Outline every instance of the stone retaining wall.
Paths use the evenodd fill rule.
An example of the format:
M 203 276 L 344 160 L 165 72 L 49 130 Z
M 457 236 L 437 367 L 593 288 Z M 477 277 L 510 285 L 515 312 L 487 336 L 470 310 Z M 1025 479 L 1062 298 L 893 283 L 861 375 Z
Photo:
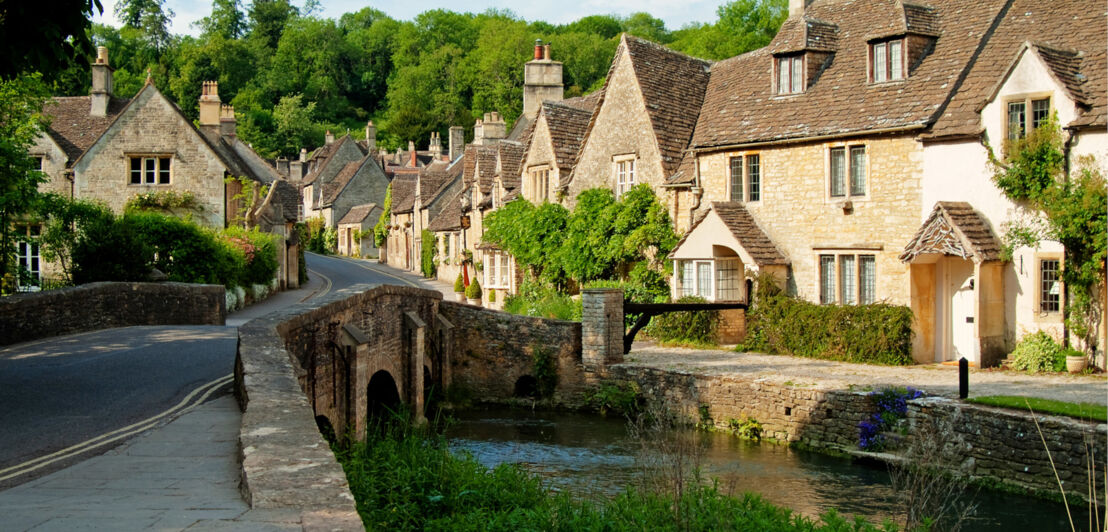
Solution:
M 1037 415 L 976 405 L 939 397 L 928 397 L 908 402 L 909 435 L 928 426 L 943 426 L 949 468 L 955 472 L 1033 490 L 1058 493 L 1057 480 L 1035 424 L 1038 421 L 1065 489 L 1086 496 L 1088 491 L 1086 445 L 1090 446 L 1102 473 L 1106 450 L 1107 425 L 1061 417 Z M 865 453 L 858 450 L 858 425 L 875 412 L 865 391 L 836 390 L 802 385 L 791 386 L 736 376 L 707 376 L 678 371 L 619 365 L 610 368 L 610 377 L 638 383 L 646 400 L 658 402 L 684 415 L 691 422 L 701 422 L 702 408 L 717 428 L 726 429 L 730 419 L 752 418 L 764 428 L 763 436 L 786 442 L 798 442 L 813 448 L 892 461 L 910 458 L 892 453 Z M 1099 477 L 1097 492 L 1103 493 L 1103 477 Z
M 0 298 L 0 345 L 7 345 L 41 338 L 116 327 L 163 325 L 224 325 L 226 316 L 224 287 L 217 285 L 203 285 L 167 282 L 159 283 L 100 282 L 73 287 L 34 293 L 22 293 Z

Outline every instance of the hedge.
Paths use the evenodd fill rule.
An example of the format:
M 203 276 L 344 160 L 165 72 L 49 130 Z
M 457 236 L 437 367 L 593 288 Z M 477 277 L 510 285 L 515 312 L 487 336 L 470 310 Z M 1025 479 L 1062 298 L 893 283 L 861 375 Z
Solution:
M 748 337 L 740 349 L 841 361 L 889 365 L 908 365 L 914 363 L 911 354 L 913 314 L 908 307 L 881 303 L 866 305 L 820 305 L 790 297 L 778 296 L 765 299 L 747 313 Z

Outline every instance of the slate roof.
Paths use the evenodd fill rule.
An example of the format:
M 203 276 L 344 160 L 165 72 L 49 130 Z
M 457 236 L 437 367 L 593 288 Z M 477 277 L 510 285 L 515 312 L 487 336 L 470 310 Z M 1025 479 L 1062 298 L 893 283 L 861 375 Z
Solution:
M 491 192 L 491 187 L 496 174 L 497 150 L 495 146 L 479 146 L 475 153 L 476 159 L 477 183 L 483 193 L 487 193 Z
M 342 168 L 335 178 L 323 185 L 320 198 L 320 205 L 324 207 L 331 205 L 335 201 L 364 164 L 368 161 L 368 158 L 362 160 L 348 163 Z
M 574 105 L 567 102 L 544 102 L 541 110 L 549 130 L 556 164 L 561 171 L 560 174 L 566 179 L 575 165 L 581 148 L 584 142 L 589 122 L 599 100 L 599 91 L 596 96 L 586 100 L 592 105 Z
M 374 202 L 373 203 L 365 204 L 353 206 L 343 218 L 337 224 L 358 224 L 363 223 L 370 214 L 377 206 Z
M 1000 260 L 1001 245 L 986 220 L 967 202 L 938 202 L 930 215 L 899 257 L 901 261 L 910 262 L 920 254 L 935 253 L 960 256 L 965 259 L 972 259 L 976 262 Z
M 676 172 L 666 180 L 665 186 L 674 186 L 678 187 L 695 183 L 696 174 L 695 173 L 696 155 L 691 150 L 685 152 Z
M 786 18 L 769 47 L 772 53 L 786 53 L 804 50 L 827 51 L 832 52 L 837 49 L 838 39 L 838 28 L 835 24 L 806 16 Z
M 813 84 L 800 94 L 777 96 L 773 88 L 773 54 L 780 40 L 796 39 L 796 32 L 779 34 L 769 46 L 714 64 L 692 143 L 696 147 L 712 147 L 892 129 L 924 128 L 933 123 L 947 102 L 1006 0 L 928 0 L 929 7 L 893 0 L 817 0 L 808 6 L 804 17 L 835 25 L 838 29 L 836 49 L 830 63 Z M 905 80 L 883 83 L 868 83 L 868 40 L 910 32 L 931 32 L 941 27 L 941 34 L 934 42 L 932 52 L 912 69 Z M 1067 2 L 1046 2 L 1052 5 Z
M 659 147 L 665 176 L 674 173 L 691 138 L 701 110 L 709 80 L 709 70 L 710 62 L 688 56 L 652 42 L 624 34 L 620 46 L 626 50 L 637 78 Z
M 414 199 L 417 174 L 400 174 L 398 173 L 392 182 L 392 213 L 409 213 L 413 211 L 414 205 Z
M 496 144 L 498 155 L 500 180 L 503 187 L 507 190 L 513 190 L 519 186 L 521 181 L 521 171 L 523 159 L 525 155 L 525 149 L 523 145 L 517 142 L 507 141 L 503 141 Z
M 302 181 L 302 185 L 307 185 L 315 182 L 329 163 L 332 157 L 340 148 L 342 144 L 350 142 L 364 155 L 364 150 L 348 133 L 330 144 L 326 144 L 318 149 L 310 156 L 311 170 Z
M 50 100 L 44 105 L 44 113 L 52 118 L 47 132 L 59 145 L 67 155 L 68 161 L 67 166 L 71 166 L 108 128 L 128 105 L 131 100 L 115 98 L 110 100 L 105 117 L 90 117 L 91 103 L 91 96 L 81 96 L 79 97 L 57 97 Z
M 744 250 L 748 252 L 757 265 L 761 266 L 770 265 L 788 265 L 790 262 L 758 225 L 741 202 L 712 202 L 709 210 L 700 215 L 674 248 L 678 250 L 702 221 L 713 211 L 717 214 Z
M 436 217 L 428 223 L 427 229 L 432 232 L 455 231 L 461 229 L 461 218 L 462 214 L 461 203 L 461 198 L 464 191 L 457 191 L 445 204 L 443 208 Z
M 442 161 L 436 161 L 426 167 L 422 167 L 419 173 L 419 184 L 421 204 L 425 206 L 429 204 L 432 198 L 436 196 L 447 183 L 457 176 L 457 172 L 461 170 L 461 165 L 455 165 Z
M 290 222 L 296 222 L 301 201 L 299 188 L 286 180 L 278 180 L 273 182 L 272 186 L 271 193 L 276 195 L 275 201 L 280 204 L 285 221 Z
M 1013 0 L 1013 4 L 984 47 L 962 85 L 932 129 L 930 137 L 980 134 L 981 126 L 980 112 L 995 92 L 1028 42 L 1045 61 L 1062 84 L 1080 101 L 1084 100 L 1087 106 L 1070 126 L 1105 126 L 1108 122 L 1108 64 L 1106 58 L 1105 29 L 1106 24 L 1104 3 L 1082 0 L 1052 1 L 1027 0 Z

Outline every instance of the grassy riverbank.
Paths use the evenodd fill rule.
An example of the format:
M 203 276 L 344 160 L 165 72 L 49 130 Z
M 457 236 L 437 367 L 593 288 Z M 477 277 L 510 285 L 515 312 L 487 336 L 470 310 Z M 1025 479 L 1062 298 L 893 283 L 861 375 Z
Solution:
M 454 455 L 447 450 L 444 438 L 428 431 L 399 427 L 380 430 L 366 442 L 334 449 L 346 472 L 362 518 L 368 530 L 563 530 L 568 531 L 679 530 L 842 531 L 892 530 L 896 527 L 877 527 L 860 520 L 849 520 L 832 512 L 815 521 L 765 502 L 755 495 L 727 496 L 713 486 L 696 485 L 663 494 L 629 489 L 609 501 L 576 500 L 566 494 L 548 492 L 538 478 L 513 465 L 502 465 L 490 470 L 471 457 Z

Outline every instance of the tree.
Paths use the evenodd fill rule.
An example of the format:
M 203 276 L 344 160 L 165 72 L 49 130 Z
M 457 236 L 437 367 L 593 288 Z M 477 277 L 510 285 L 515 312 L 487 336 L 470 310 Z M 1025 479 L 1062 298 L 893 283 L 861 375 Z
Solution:
M 1072 175 L 1066 173 L 1064 143 L 1055 115 L 1025 138 L 1009 141 L 1005 149 L 1006 157 L 1003 161 L 992 156 L 993 180 L 1008 198 L 1033 210 L 1039 215 L 1005 224 L 1003 257 L 1010 259 L 1017 247 L 1036 246 L 1041 240 L 1050 239 L 1062 244 L 1065 254 L 1062 275 L 1066 295 L 1063 310 L 1065 327 L 1080 339 L 1087 353 L 1095 344 L 1097 326 L 1102 318 L 1096 288 L 1105 282 L 1105 261 L 1108 256 L 1108 184 L 1095 159 L 1088 157 L 1078 161 L 1076 172 Z M 1064 339 L 1068 346 L 1069 334 Z
M 93 45 L 88 31 L 91 26 L 89 15 L 104 12 L 100 0 L 63 0 L 57 2 L 7 1 L 0 4 L 0 79 L 10 79 L 22 73 L 38 72 L 49 74 L 65 69 L 71 65 L 87 63 L 87 58 L 94 56 Z
M 212 13 L 195 24 L 202 29 L 205 36 L 211 37 L 216 36 L 226 39 L 238 39 L 244 35 L 247 27 L 245 15 L 241 10 L 241 0 L 213 0 Z
M 15 272 L 16 266 L 14 248 L 17 236 L 16 223 L 20 217 L 29 214 L 38 196 L 37 186 L 46 180 L 45 175 L 39 171 L 35 159 L 28 154 L 29 149 L 48 124 L 42 109 L 50 94 L 40 74 L 30 74 L 7 80 L 0 80 L 0 276 Z
M 299 152 L 300 148 L 314 145 L 317 143 L 313 138 L 315 131 L 313 127 L 313 118 L 316 106 L 315 102 L 304 104 L 302 94 L 282 97 L 280 101 L 274 109 L 273 114 L 277 132 L 277 140 L 281 147 L 281 152 L 288 154 Z
M 156 50 L 161 51 L 168 47 L 172 40 L 172 35 L 169 31 L 169 25 L 174 13 L 171 9 L 163 8 L 164 0 L 117 0 L 115 7 L 116 12 L 126 27 L 140 30 L 145 42 Z
M 624 32 L 655 42 L 662 44 L 668 43 L 672 38 L 670 33 L 665 27 L 664 21 L 656 18 L 644 12 L 638 12 L 632 14 L 622 21 L 621 27 Z
M 279 41 L 289 20 L 298 16 L 299 12 L 288 0 L 253 0 L 248 12 L 250 30 L 248 36 L 261 47 L 270 51 L 276 50 Z
M 714 25 L 692 25 L 675 32 L 670 47 L 694 56 L 715 60 L 726 59 L 768 45 L 788 15 L 786 0 L 734 0 L 720 6 L 717 11 L 718 19 Z

